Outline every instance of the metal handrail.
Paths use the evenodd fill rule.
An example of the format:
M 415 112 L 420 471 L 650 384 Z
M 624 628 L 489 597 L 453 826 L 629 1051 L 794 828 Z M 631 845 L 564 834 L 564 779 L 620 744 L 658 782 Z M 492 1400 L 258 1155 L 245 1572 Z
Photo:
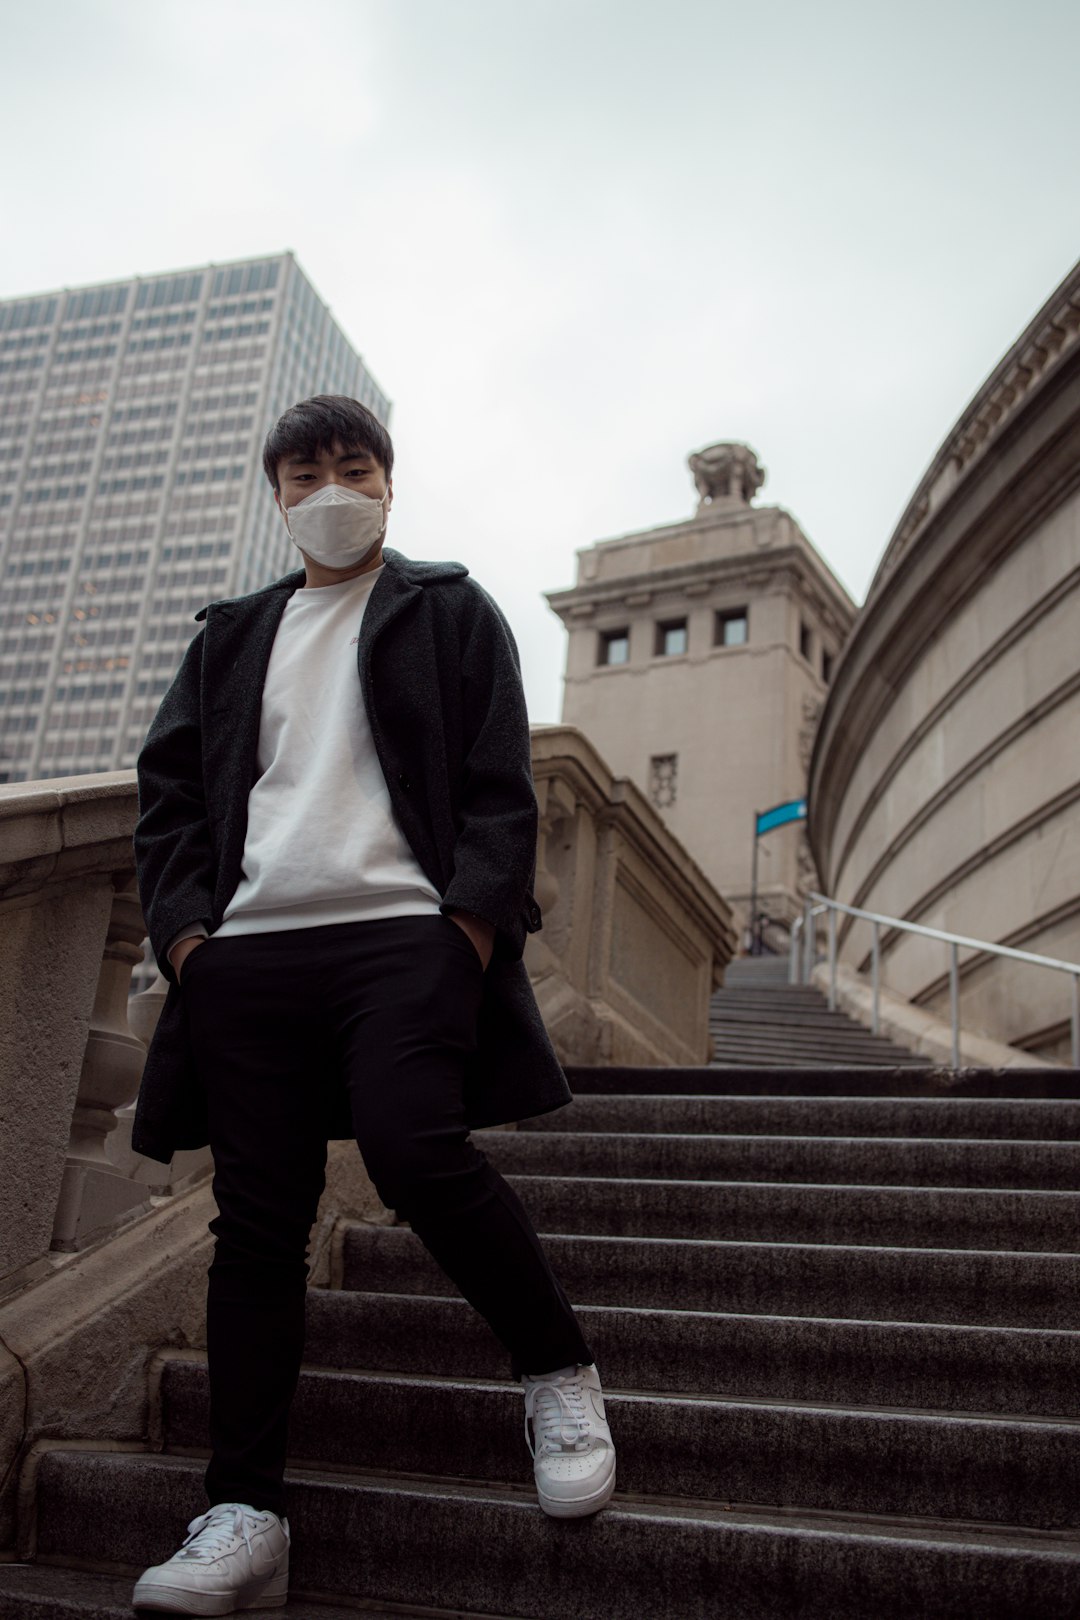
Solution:
M 812 892 L 805 903 L 803 918 L 795 920 L 792 930 L 791 983 L 809 982 L 813 967 L 816 931 L 811 925 L 817 916 L 828 914 L 829 1007 L 835 1011 L 837 996 L 837 913 L 866 921 L 872 925 L 872 1033 L 880 1033 L 880 932 L 883 927 L 926 937 L 949 945 L 950 1012 L 953 1067 L 960 1066 L 959 1013 L 959 949 L 966 948 L 1070 975 L 1072 984 L 1071 1029 L 1073 1068 L 1080 1068 L 1080 965 L 957 934 L 854 907 Z

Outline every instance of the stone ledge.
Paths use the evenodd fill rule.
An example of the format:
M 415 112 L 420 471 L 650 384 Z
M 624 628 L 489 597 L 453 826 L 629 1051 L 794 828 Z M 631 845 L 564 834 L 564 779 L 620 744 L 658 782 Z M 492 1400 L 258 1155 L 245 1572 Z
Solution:
M 879 1033 L 909 1051 L 930 1058 L 936 1066 L 952 1068 L 952 1048 L 951 1025 L 882 987 L 879 996 Z M 1023 1050 L 960 1028 L 960 1066 L 993 1069 L 1060 1069 L 1060 1065 L 1040 1059 Z M 848 965 L 840 961 L 837 967 L 837 1008 L 870 1029 L 872 1025 L 873 994 L 871 985 Z M 812 983 L 827 996 L 829 991 L 829 968 L 824 962 L 814 969 Z

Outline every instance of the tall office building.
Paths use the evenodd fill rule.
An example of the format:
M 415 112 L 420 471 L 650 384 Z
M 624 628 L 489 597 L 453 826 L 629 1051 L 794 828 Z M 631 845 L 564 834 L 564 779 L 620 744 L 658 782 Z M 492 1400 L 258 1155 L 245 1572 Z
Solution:
M 209 599 L 252 590 L 287 571 L 298 559 L 261 472 L 260 447 L 269 425 L 293 402 L 317 392 L 350 394 L 387 423 L 390 405 L 293 259 L 284 255 L 0 302 L 0 783 L 130 767 L 196 626 L 192 614 Z

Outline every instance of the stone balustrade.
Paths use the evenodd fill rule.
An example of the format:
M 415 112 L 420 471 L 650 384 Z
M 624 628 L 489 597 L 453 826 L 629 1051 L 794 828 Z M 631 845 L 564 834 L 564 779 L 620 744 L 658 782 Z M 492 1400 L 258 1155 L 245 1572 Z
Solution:
M 131 771 L 0 787 L 0 1292 L 6 1293 L 48 1271 L 60 1253 L 78 1251 L 208 1174 L 209 1152 L 180 1154 L 169 1168 L 138 1157 L 130 1150 L 130 1122 L 146 1049 L 164 994 L 164 980 L 128 1002 L 132 970 L 141 958 L 145 931 L 135 888 L 131 837 L 137 813 L 136 779 Z M 729 908 L 634 786 L 613 776 L 585 738 L 570 726 L 533 729 L 534 770 L 542 817 L 536 889 L 546 928 L 528 941 L 526 961 L 552 1037 L 563 1063 L 701 1063 L 709 1056 L 708 1002 L 736 945 Z
M 709 1002 L 737 945 L 731 910 L 632 781 L 614 776 L 581 731 L 569 726 L 533 727 L 533 770 L 541 814 L 535 893 L 544 915 L 544 929 L 527 941 L 525 960 L 546 1025 L 563 1064 L 703 1064 L 710 1058 Z

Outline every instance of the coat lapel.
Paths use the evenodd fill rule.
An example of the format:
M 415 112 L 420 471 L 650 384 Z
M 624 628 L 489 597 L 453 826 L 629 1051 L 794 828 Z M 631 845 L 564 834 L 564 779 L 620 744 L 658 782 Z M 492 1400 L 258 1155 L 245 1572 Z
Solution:
M 256 775 L 262 693 L 273 644 L 286 604 L 304 576 L 299 573 L 271 589 L 250 598 L 212 604 L 207 612 L 204 669 L 205 694 L 204 709 L 209 729 L 204 735 L 204 773 L 211 816 L 219 808 L 222 821 L 240 797 L 246 815 L 246 798 Z
M 408 578 L 397 565 L 396 553 L 384 553 L 386 565 L 372 592 L 364 615 L 361 638 L 358 647 L 358 668 L 362 689 L 366 696 L 370 689 L 370 674 L 372 650 L 379 635 L 420 593 L 421 586 Z

